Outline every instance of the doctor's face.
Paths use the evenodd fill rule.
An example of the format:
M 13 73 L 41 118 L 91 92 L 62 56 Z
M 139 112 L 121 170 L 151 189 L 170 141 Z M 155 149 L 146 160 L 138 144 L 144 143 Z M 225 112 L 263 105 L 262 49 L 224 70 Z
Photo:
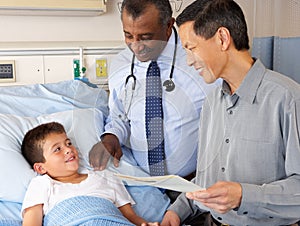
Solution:
M 196 35 L 193 28 L 194 22 L 190 21 L 183 24 L 179 27 L 179 35 L 181 39 L 183 47 L 185 48 L 187 55 L 187 64 L 194 67 L 199 73 L 203 78 L 206 83 L 213 83 L 219 77 L 215 76 L 218 74 L 214 70 L 218 68 L 218 63 L 219 59 L 217 54 L 218 50 L 215 48 L 214 39 L 210 39 L 206 40 L 201 37 Z
M 126 43 L 135 55 L 138 60 L 143 61 L 156 60 L 157 58 L 163 50 L 171 34 L 172 30 L 173 23 L 173 19 L 166 25 L 162 25 L 159 21 L 159 12 L 154 5 L 149 5 L 143 14 L 136 18 L 134 18 L 124 9 L 122 16 L 122 21 L 124 34 Z

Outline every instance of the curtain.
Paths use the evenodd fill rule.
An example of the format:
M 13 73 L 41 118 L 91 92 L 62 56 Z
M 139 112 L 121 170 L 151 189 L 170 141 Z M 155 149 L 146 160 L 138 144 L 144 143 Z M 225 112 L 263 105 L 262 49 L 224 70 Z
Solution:
M 266 66 L 271 69 L 277 71 L 290 77 L 299 83 L 300 83 L 300 0 L 254 0 L 254 11 L 253 15 L 254 19 L 253 24 L 253 33 L 252 56 L 261 59 Z

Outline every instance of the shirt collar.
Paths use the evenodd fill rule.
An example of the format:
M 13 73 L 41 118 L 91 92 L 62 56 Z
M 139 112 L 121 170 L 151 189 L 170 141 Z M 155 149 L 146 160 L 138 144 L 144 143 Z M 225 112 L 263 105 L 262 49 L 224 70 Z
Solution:
M 255 98 L 257 94 L 257 91 L 264 77 L 265 72 L 266 68 L 265 67 L 259 59 L 255 60 L 254 58 L 255 62 L 246 75 L 240 86 L 236 91 L 235 94 L 242 98 L 246 101 L 250 103 L 254 103 Z M 223 81 L 222 88 L 222 92 L 221 90 L 222 95 L 229 94 L 230 94 L 230 89 L 226 81 Z
M 172 28 L 172 32 L 170 37 L 167 43 L 167 44 L 160 55 L 159 54 L 158 61 L 164 62 L 165 61 L 172 61 L 174 52 L 175 44 L 175 33 L 173 29 Z M 179 37 L 177 45 L 180 45 L 179 41 Z

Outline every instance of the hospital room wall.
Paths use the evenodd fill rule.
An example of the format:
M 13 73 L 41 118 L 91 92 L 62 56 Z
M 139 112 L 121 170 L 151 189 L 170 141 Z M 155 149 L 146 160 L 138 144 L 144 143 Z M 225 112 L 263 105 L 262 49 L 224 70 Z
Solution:
M 120 14 L 117 6 L 118 0 L 108 0 L 106 6 L 107 12 L 98 16 L 83 17 L 77 16 L 68 17 L 56 16 L 0 16 L 0 25 L 2 28 L 0 39 L 0 43 L 7 42 L 65 42 L 63 41 L 71 42 L 82 41 L 86 42 L 91 41 L 122 41 L 123 37 L 122 28 L 120 20 Z M 243 8 L 249 19 L 248 23 L 251 22 L 254 1 L 242 0 L 236 0 Z M 175 17 L 188 5 L 195 0 L 184 0 L 179 11 L 177 12 L 174 6 L 174 15 Z M 250 29 L 252 26 L 250 23 L 249 25 Z
M 105 82 L 106 78 L 100 78 L 96 76 L 95 67 L 96 67 L 95 60 L 99 58 L 106 58 L 109 68 L 111 60 L 120 49 L 124 48 L 122 28 L 120 20 L 120 13 L 117 4 L 119 0 L 108 0 L 106 6 L 107 12 L 98 16 L 79 17 L 74 16 L 70 17 L 54 16 L 0 16 L 0 25 L 2 28 L 0 39 L 0 60 L 14 60 L 16 68 L 16 83 L 6 83 L 6 85 L 12 85 L 55 82 L 69 79 L 73 79 L 73 60 L 79 57 L 79 48 L 84 47 L 84 58 L 87 69 L 87 77 L 93 82 L 101 84 Z M 254 1 L 242 0 L 237 0 L 245 12 L 249 28 L 249 34 L 252 36 L 253 7 Z M 173 7 L 175 17 L 188 5 L 195 0 L 184 0 L 179 11 Z M 57 51 L 57 55 L 52 53 Z

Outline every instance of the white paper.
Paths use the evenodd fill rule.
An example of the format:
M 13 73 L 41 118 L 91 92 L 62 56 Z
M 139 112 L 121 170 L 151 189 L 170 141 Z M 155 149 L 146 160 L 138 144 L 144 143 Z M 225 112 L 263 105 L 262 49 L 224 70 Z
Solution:
M 157 187 L 171 190 L 181 192 L 191 192 L 200 190 L 204 190 L 205 189 L 179 176 L 175 175 L 158 176 L 150 177 L 137 177 L 121 174 L 115 174 L 118 178 L 124 181 L 128 185 L 145 185 Z

